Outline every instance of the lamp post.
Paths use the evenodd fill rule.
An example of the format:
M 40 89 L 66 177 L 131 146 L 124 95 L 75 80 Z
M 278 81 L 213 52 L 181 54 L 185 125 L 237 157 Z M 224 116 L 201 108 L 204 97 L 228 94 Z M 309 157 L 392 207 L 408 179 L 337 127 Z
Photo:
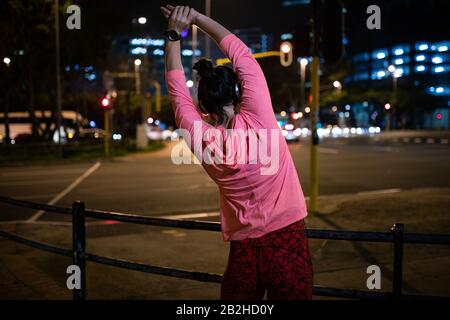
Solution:
M 62 105 L 61 79 L 60 64 L 60 42 L 59 19 L 59 0 L 55 0 L 55 45 L 56 61 L 55 59 L 56 67 L 56 86 L 57 110 L 56 121 L 57 119 L 56 127 L 58 140 L 58 144 L 61 144 L 61 134 L 60 130 L 62 121 L 61 119 Z
M 397 84 L 398 80 L 397 79 L 399 75 L 398 71 L 394 65 L 390 65 L 387 70 L 391 73 L 392 77 L 392 93 L 391 104 L 389 104 L 389 109 L 386 109 L 387 112 L 389 110 L 386 115 L 386 131 L 389 131 L 391 128 L 391 123 L 390 119 L 392 112 L 392 108 L 396 106 L 397 94 Z
M 205 41 L 205 55 L 206 57 L 210 57 L 211 55 L 211 44 L 210 37 L 208 36 L 206 36 Z M 211 17 L 211 0 L 205 0 L 205 10 L 206 16 Z
M 308 63 L 308 61 L 306 58 L 302 58 L 300 61 L 300 67 L 301 85 L 301 95 L 300 110 L 304 110 L 303 109 L 305 106 L 305 83 L 306 71 L 306 67 Z

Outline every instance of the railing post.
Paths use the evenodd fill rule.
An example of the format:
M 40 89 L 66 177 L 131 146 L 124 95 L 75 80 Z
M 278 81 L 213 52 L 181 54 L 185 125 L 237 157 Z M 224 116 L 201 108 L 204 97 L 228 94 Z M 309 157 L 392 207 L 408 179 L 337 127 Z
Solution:
M 85 225 L 85 206 L 83 202 L 74 202 L 72 208 L 72 237 L 73 259 L 73 264 L 79 267 L 81 274 L 80 273 L 81 279 L 80 278 L 81 288 L 73 290 L 73 300 L 85 300 L 86 296 L 86 284 L 85 261 L 86 238 Z
M 401 299 L 402 292 L 403 272 L 403 256 L 404 234 L 404 224 L 396 224 L 392 227 L 391 231 L 393 235 L 394 239 L 394 254 L 393 277 L 393 299 L 397 300 Z

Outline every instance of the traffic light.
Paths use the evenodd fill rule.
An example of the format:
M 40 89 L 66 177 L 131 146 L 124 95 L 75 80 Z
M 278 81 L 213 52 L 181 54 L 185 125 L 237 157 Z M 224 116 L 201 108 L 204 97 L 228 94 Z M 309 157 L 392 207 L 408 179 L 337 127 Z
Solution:
M 288 41 L 285 41 L 281 43 L 280 48 L 280 61 L 281 65 L 285 67 L 290 67 L 288 66 L 292 65 L 293 59 L 293 48 L 292 43 Z
M 110 109 L 111 105 L 111 100 L 106 97 L 105 97 L 101 99 L 101 107 L 104 109 Z

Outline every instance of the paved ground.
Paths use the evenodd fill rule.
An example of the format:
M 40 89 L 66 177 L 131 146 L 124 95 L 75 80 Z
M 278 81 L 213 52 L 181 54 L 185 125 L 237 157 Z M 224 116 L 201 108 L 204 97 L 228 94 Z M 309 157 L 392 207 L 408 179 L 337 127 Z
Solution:
M 169 157 L 170 148 L 153 154 L 143 154 L 130 156 L 110 162 L 63 165 L 0 168 L 0 195 L 41 202 L 55 202 L 59 205 L 68 206 L 75 200 L 83 200 L 90 208 L 129 212 L 147 215 L 156 215 L 189 211 L 218 211 L 218 189 L 200 166 L 174 166 Z M 427 187 L 450 187 L 448 176 L 450 165 L 450 145 L 432 144 L 403 144 L 362 138 L 331 140 L 325 141 L 320 148 L 320 192 L 324 195 L 354 193 L 397 188 L 404 189 Z M 309 194 L 309 157 L 308 146 L 304 143 L 291 145 L 291 149 L 305 194 Z M 0 206 L 0 220 L 21 220 L 25 219 L 54 220 L 54 214 L 37 215 L 33 212 Z
M 88 252 L 156 265 L 216 273 L 222 273 L 226 266 L 228 245 L 224 244 L 219 233 L 151 227 L 137 227 L 124 224 L 110 225 L 88 224 Z M 385 195 L 337 196 L 322 198 L 326 205 L 323 213 L 308 216 L 308 227 L 314 228 L 387 231 L 392 224 L 398 222 L 405 223 L 409 232 L 449 232 L 450 222 L 447 210 L 441 210 L 450 206 L 450 189 L 421 189 Z M 70 292 L 65 289 L 66 267 L 71 263 L 70 259 L 43 252 L 0 238 L 0 299 L 33 298 L 70 299 Z M 382 273 L 382 291 L 391 291 L 393 249 L 391 245 L 341 241 L 310 240 L 310 244 L 315 272 L 315 285 L 366 290 L 366 268 L 370 265 L 379 265 Z M 220 285 L 145 274 L 89 263 L 87 267 L 89 299 L 218 299 L 220 291 Z M 405 249 L 404 272 L 404 288 L 407 293 L 450 296 L 450 246 L 407 245 Z M 37 224 L 3 225 L 8 230 L 31 238 L 70 248 L 71 234 L 69 226 Z
M 450 195 L 449 191 L 450 147 L 440 143 L 406 143 L 384 138 L 375 140 L 368 138 L 328 140 L 321 145 L 320 154 L 321 194 L 326 195 L 321 200 L 321 213 L 308 220 L 309 227 L 352 229 L 357 230 L 387 230 L 392 223 L 405 222 L 409 231 L 450 233 L 448 213 Z M 216 187 L 199 166 L 174 166 L 169 159 L 170 149 L 150 154 L 139 154 L 107 162 L 63 165 L 0 168 L 0 195 L 66 206 L 79 199 L 86 201 L 87 207 L 147 215 L 185 218 L 202 218 L 217 221 L 218 196 Z M 155 264 L 222 273 L 225 267 L 228 247 L 224 245 L 219 234 L 213 233 L 120 225 L 90 224 L 88 228 L 89 250 L 97 253 Z M 71 261 L 0 239 L 0 272 L 2 281 L 0 298 L 67 298 L 71 295 L 64 288 L 65 268 Z M 316 275 L 315 279 L 317 284 L 353 288 L 364 288 L 366 276 L 365 269 L 369 264 L 379 264 L 383 270 L 383 290 L 390 287 L 392 250 L 384 245 L 352 244 L 345 242 L 326 242 L 315 240 L 310 244 L 314 257 Z M 218 285 L 179 280 L 118 270 L 89 263 L 89 285 L 92 298 L 218 298 Z M 408 266 L 405 287 L 410 293 L 449 294 L 449 253 L 447 248 L 426 246 L 422 249 L 407 248 Z M 33 238 L 70 247 L 70 230 L 66 219 L 56 215 L 0 205 L 1 226 Z M 306 196 L 308 193 L 308 149 L 305 143 L 290 145 Z M 203 212 L 203 215 L 190 215 L 189 212 Z M 15 224 L 14 221 L 30 221 L 26 224 Z

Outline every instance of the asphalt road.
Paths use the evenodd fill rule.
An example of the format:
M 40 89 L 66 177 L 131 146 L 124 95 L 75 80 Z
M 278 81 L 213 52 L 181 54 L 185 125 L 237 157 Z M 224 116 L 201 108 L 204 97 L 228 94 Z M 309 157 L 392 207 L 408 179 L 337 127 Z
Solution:
M 0 168 L 0 195 L 44 203 L 56 204 L 62 206 L 70 206 L 74 200 L 82 200 L 90 208 L 146 215 L 161 216 L 193 212 L 218 212 L 218 189 L 199 165 L 187 165 L 177 166 L 172 163 L 170 157 L 170 148 L 155 153 L 134 155 L 108 162 L 10 167 Z M 368 139 L 331 139 L 323 141 L 319 149 L 320 159 L 320 193 L 324 195 L 347 194 L 392 189 L 410 189 L 428 187 L 450 187 L 450 148 L 448 144 L 433 144 L 395 143 L 388 141 L 378 141 Z M 58 215 L 14 208 L 0 203 L 0 221 L 15 221 L 20 220 L 49 221 L 62 219 Z M 308 195 L 309 183 L 309 155 L 307 141 L 290 145 L 290 147 L 305 194 Z

